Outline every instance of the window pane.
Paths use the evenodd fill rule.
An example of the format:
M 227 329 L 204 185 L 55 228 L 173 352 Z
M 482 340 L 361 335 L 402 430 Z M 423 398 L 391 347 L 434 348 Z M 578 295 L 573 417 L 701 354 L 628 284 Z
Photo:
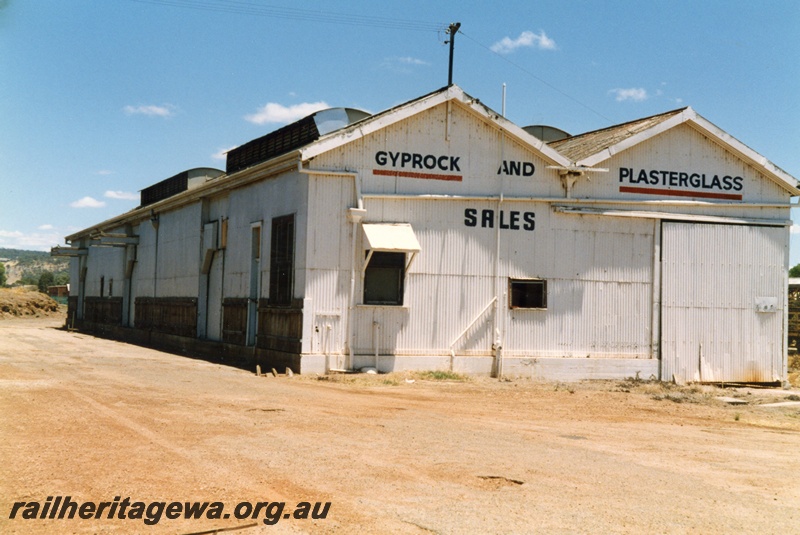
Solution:
M 541 309 L 546 308 L 546 281 L 542 280 L 512 280 L 510 282 L 510 308 L 537 308 Z
M 294 229 L 293 225 L 295 216 L 289 215 L 272 219 L 272 226 L 270 252 L 270 274 L 269 297 L 270 304 L 277 305 L 290 305 L 293 292 Z
M 365 271 L 364 286 L 364 304 L 394 305 L 402 305 L 403 297 L 403 286 L 405 262 L 405 253 L 374 252 Z

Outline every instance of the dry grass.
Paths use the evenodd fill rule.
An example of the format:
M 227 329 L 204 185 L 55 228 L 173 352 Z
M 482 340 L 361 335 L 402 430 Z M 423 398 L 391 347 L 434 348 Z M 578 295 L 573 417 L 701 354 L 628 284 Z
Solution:
M 789 355 L 788 364 L 788 379 L 790 384 L 794 387 L 800 387 L 800 354 L 796 353 Z
M 337 373 L 315 377 L 316 380 L 352 385 L 373 386 L 398 386 L 402 384 L 410 384 L 420 381 L 449 382 L 470 382 L 473 378 L 457 373 L 448 371 L 436 370 L 426 370 L 424 371 L 410 371 L 372 374 L 364 373 Z
M 21 289 L 8 289 L 0 288 L 0 319 L 4 318 L 23 317 L 40 317 L 55 314 L 59 312 L 59 306 L 57 302 L 48 296 L 37 291 L 29 291 Z

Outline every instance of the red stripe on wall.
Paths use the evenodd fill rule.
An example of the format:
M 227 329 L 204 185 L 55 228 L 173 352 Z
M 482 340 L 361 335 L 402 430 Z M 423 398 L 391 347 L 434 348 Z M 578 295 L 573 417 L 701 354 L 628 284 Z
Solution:
M 706 192 L 662 189 L 651 188 L 621 186 L 618 191 L 625 193 L 635 193 L 653 195 L 659 195 L 683 197 L 692 197 L 718 199 L 733 200 L 742 200 L 743 196 L 740 194 L 733 194 Z
M 421 179 L 443 180 L 450 181 L 462 181 L 462 175 L 445 175 L 422 173 L 398 171 L 392 170 L 374 169 L 372 174 L 382 176 L 391 176 Z

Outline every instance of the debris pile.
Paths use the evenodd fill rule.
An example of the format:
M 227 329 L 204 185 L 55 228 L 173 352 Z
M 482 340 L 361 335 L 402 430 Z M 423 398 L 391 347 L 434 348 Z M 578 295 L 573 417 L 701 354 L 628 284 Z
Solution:
M 37 291 L 32 291 L 21 289 L 6 289 L 0 288 L 0 319 L 20 317 L 39 317 L 52 315 L 59 312 L 59 304 L 54 300 L 48 296 Z

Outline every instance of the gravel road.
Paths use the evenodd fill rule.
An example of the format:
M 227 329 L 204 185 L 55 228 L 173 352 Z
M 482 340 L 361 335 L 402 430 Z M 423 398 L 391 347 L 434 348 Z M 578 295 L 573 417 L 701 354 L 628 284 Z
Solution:
M 232 534 L 287 533 L 800 533 L 800 406 L 790 403 L 768 408 L 768 402 L 789 401 L 799 392 L 667 386 L 637 381 L 563 384 L 475 379 L 461 382 L 426 380 L 423 375 L 275 377 L 62 330 L 63 318 L 0 320 L 0 533 L 197 533 L 230 528 Z M 58 495 L 80 503 L 119 502 L 222 502 L 227 518 L 161 518 L 154 524 L 116 514 L 87 519 L 24 519 L 23 512 Z M 331 502 L 325 518 L 294 518 L 300 503 Z M 256 518 L 236 519 L 248 510 L 241 502 L 286 502 L 282 515 L 264 505 Z M 715 399 L 719 396 L 735 397 L 748 403 L 736 406 Z M 14 502 L 25 502 L 10 519 Z M 270 510 L 275 524 L 264 523 Z

